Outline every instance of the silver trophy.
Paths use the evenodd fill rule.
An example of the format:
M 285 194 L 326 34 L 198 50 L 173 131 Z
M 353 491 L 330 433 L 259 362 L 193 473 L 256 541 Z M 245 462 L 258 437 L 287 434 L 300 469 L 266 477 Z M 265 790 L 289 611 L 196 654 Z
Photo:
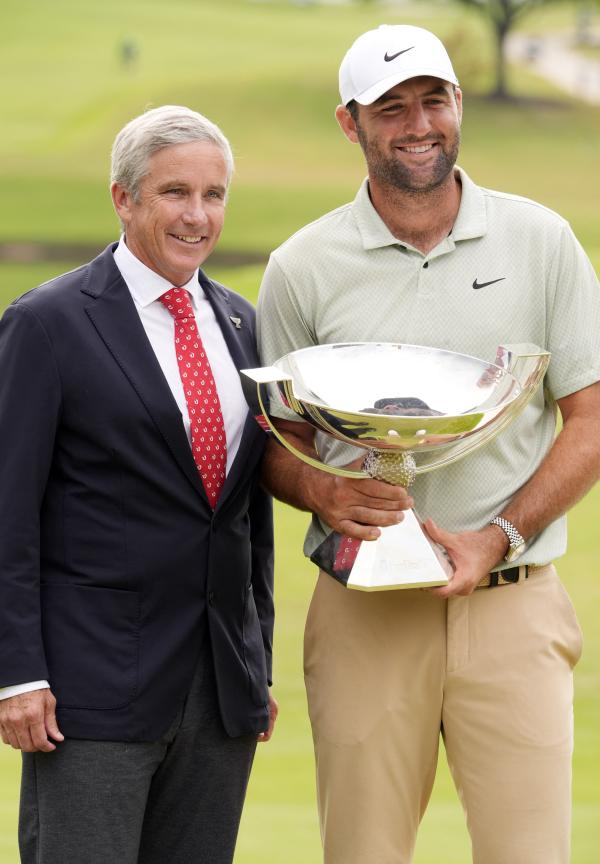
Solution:
M 519 415 L 542 381 L 551 355 L 533 345 L 500 345 L 493 363 L 460 353 L 428 347 L 391 343 L 340 343 L 303 348 L 281 358 L 273 366 L 241 371 L 246 378 L 244 389 L 250 402 L 258 405 L 274 436 L 296 457 L 318 469 L 344 477 L 372 477 L 409 488 L 418 475 L 452 463 L 491 440 Z M 429 540 L 415 511 L 406 511 L 402 523 L 383 529 L 377 541 L 361 542 L 332 532 L 310 557 L 317 565 L 351 589 L 372 590 L 446 585 L 453 571 L 441 547 Z M 282 403 L 323 434 L 367 451 L 360 471 L 337 467 L 301 452 L 282 436 L 269 419 L 263 396 L 264 385 L 276 383 Z

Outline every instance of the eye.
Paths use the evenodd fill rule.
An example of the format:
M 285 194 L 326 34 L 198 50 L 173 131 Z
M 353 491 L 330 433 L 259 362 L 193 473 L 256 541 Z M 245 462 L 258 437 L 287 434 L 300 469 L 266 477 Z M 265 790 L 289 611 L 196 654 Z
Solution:
M 450 100 L 447 96 L 442 94 L 432 95 L 425 99 L 426 104 L 433 106 L 441 106 L 443 107 L 449 104 Z
M 183 188 L 179 187 L 175 187 L 165 190 L 165 194 L 177 197 L 183 195 L 185 190 Z
M 207 197 L 210 198 L 214 199 L 221 200 L 224 198 L 224 193 L 220 190 L 216 189 L 212 189 L 207 192 Z

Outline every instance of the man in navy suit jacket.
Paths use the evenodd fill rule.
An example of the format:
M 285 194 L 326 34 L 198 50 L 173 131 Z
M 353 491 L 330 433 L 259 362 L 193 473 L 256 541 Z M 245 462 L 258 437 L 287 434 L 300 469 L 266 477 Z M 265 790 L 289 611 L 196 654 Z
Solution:
M 125 234 L 94 260 L 25 294 L 8 308 L 0 324 L 0 710 L 2 741 L 24 752 L 19 839 L 24 864 L 70 864 L 113 861 L 117 864 L 226 864 L 231 861 L 256 741 L 270 738 L 278 707 L 270 694 L 272 619 L 272 503 L 257 481 L 265 437 L 243 398 L 237 370 L 257 365 L 252 305 L 198 270 L 219 239 L 233 162 L 228 142 L 216 125 L 189 109 L 166 105 L 132 120 L 117 136 L 113 150 L 111 192 Z M 165 300 L 174 293 L 191 307 L 187 319 L 196 328 L 214 380 L 226 441 L 216 502 L 204 484 L 197 425 L 176 340 L 178 326 Z

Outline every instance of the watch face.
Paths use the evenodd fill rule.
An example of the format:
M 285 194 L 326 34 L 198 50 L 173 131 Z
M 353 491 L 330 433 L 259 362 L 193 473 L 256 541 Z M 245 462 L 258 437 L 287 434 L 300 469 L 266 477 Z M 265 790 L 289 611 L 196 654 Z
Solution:
M 505 557 L 505 561 L 509 562 L 513 562 L 521 556 L 525 549 L 526 544 L 523 542 L 517 546 L 510 548 L 508 552 Z

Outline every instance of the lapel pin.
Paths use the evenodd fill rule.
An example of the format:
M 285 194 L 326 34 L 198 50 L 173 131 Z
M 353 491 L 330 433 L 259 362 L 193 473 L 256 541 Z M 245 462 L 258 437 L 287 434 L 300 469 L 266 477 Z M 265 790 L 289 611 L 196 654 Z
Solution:
M 241 327 L 242 319 L 238 317 L 233 316 L 229 316 L 232 322 L 238 330 L 242 328 Z

